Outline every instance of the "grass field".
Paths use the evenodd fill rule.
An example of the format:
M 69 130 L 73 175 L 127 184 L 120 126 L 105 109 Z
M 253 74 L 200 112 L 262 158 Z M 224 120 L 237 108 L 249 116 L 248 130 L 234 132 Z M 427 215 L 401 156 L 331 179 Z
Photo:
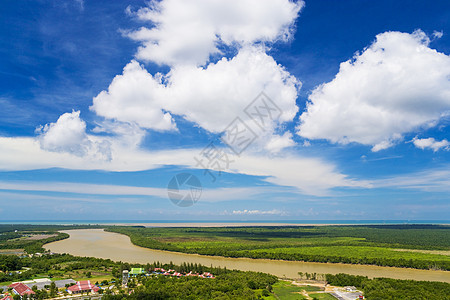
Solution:
M 336 299 L 330 295 L 324 294 L 317 294 L 314 292 L 320 291 L 320 288 L 313 286 L 300 286 L 292 284 L 289 282 L 280 280 L 276 283 L 273 286 L 272 294 L 267 297 L 262 297 L 265 299 L 280 299 L 284 300 L 285 299 L 290 300 L 290 299 L 294 300 L 303 299 L 309 299 L 304 296 L 305 291 L 307 295 L 321 295 L 322 298 L 318 299 Z M 326 298 L 330 296 L 332 298 Z
M 140 246 L 156 249 L 198 254 L 234 257 L 266 258 L 271 259 L 359 264 L 367 264 L 425 269 L 435 269 L 450 270 L 450 226 L 416 225 L 379 225 L 375 226 L 311 226 L 289 227 L 231 227 L 209 228 L 154 228 L 132 227 L 109 227 L 107 230 L 129 235 L 133 243 Z
M 336 298 L 331 295 L 327 293 L 309 293 L 309 296 L 313 298 L 313 299 L 322 300 L 336 300 Z
M 319 247 L 296 247 L 284 248 L 266 249 L 244 250 L 256 253 L 272 253 L 295 254 L 317 255 L 324 256 L 330 255 L 333 252 L 333 256 L 358 258 L 362 257 L 369 258 L 387 258 L 394 259 L 417 260 L 433 260 L 437 261 L 441 260 L 446 261 L 450 261 L 450 256 L 448 255 L 430 254 L 417 252 L 401 251 L 395 251 L 395 249 L 380 247 L 356 246 L 323 246 Z
M 305 290 L 307 292 L 316 292 L 322 290 L 319 287 L 307 285 L 305 286 L 301 286 L 302 290 Z
M 284 281 L 280 281 L 273 285 L 273 293 L 276 297 L 278 299 L 294 300 L 303 299 L 308 299 L 301 294 L 303 288 L 300 287 Z

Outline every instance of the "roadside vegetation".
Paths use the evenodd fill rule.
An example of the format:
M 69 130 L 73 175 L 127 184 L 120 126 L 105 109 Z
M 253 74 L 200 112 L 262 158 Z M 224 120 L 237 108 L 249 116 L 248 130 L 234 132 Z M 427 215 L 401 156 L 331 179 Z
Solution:
M 424 225 L 385 225 L 381 226 L 319 226 L 273 227 L 231 227 L 209 228 L 150 228 L 125 226 L 109 227 L 105 230 L 129 235 L 133 244 L 144 247 L 155 249 L 198 254 L 231 257 L 241 257 L 320 262 L 363 264 L 398 267 L 407 267 L 421 269 L 431 269 L 450 270 L 450 255 L 447 254 L 450 249 L 450 226 Z

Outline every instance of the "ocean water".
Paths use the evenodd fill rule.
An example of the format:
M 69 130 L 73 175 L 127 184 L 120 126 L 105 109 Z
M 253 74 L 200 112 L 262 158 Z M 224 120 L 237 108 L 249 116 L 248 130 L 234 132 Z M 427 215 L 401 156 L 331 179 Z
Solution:
M 287 224 L 300 225 L 305 224 L 324 225 L 322 224 L 341 225 L 376 225 L 413 224 L 450 224 L 450 220 L 218 220 L 139 220 L 2 220 L 0 224 L 20 224 L 43 225 L 94 225 L 117 224 L 147 224 L 151 223 L 162 224 L 168 223 L 191 224 L 189 223 L 196 224 L 228 224 L 226 223 L 234 224 L 238 223 L 247 224 L 269 224 L 267 225 Z

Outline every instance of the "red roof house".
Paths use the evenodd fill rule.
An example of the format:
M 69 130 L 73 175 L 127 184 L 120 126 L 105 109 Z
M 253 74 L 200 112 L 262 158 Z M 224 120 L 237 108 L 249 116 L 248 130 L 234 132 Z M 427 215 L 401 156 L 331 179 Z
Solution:
M 28 286 L 24 284 L 19 282 L 20 283 L 14 283 L 10 285 L 9 286 L 15 294 L 22 296 L 26 294 L 35 294 Z
M 9 295 L 6 296 L 0 300 L 13 300 L 13 297 Z
M 74 285 L 67 288 L 67 289 L 70 294 L 74 294 L 88 292 L 97 292 L 99 289 L 99 287 L 98 287 L 93 284 L 88 280 L 86 281 L 80 281 L 78 282 Z

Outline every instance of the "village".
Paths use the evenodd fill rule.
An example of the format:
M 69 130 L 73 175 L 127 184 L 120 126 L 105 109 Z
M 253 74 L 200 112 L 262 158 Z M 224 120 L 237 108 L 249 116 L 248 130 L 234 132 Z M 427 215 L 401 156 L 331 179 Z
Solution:
M 208 272 L 205 272 L 201 274 L 191 271 L 187 273 L 181 273 L 171 269 L 166 270 L 163 268 L 155 268 L 148 270 L 141 268 L 131 268 L 131 271 L 123 270 L 122 275 L 122 281 L 118 282 L 114 280 L 108 282 L 105 280 L 100 283 L 92 283 L 90 280 L 76 281 L 72 279 L 57 280 L 53 281 L 48 278 L 42 278 L 13 283 L 7 286 L 0 287 L 0 300 L 5 300 L 44 299 L 36 295 L 41 291 L 45 291 L 51 297 L 45 297 L 45 299 L 74 299 L 80 298 L 80 295 L 89 295 L 100 298 L 102 294 L 114 294 L 125 288 L 133 288 L 139 285 L 139 280 L 134 280 L 144 276 L 170 276 L 175 278 L 186 277 L 194 277 L 214 279 L 214 275 Z

